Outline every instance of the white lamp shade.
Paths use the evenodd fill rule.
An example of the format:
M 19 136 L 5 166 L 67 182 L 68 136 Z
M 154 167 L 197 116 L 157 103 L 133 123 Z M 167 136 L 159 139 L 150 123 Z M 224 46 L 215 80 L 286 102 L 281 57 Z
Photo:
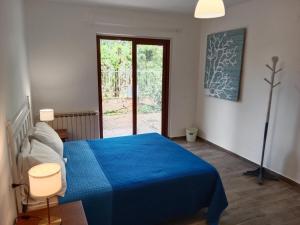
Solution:
M 54 110 L 52 109 L 41 109 L 40 112 L 40 121 L 53 121 L 54 119 Z
M 223 0 L 199 0 L 196 7 L 194 16 L 196 17 L 194 18 L 201 18 L 205 19 L 212 18 L 216 18 L 220 17 L 225 16 L 225 8 Z
M 51 197 L 58 193 L 61 189 L 62 188 L 61 173 L 61 167 L 59 164 L 53 163 L 43 163 L 45 164 L 40 164 L 31 168 L 28 172 L 29 178 L 29 187 L 31 196 L 35 198 L 46 198 Z

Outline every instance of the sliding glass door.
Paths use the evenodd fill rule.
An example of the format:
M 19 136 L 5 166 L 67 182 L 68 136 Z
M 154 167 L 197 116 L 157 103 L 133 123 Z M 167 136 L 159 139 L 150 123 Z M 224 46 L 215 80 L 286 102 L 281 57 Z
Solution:
M 102 83 L 101 87 L 102 95 L 102 109 L 103 137 L 109 137 L 131 135 L 133 132 L 132 126 L 133 120 L 132 115 L 133 111 L 132 104 L 133 106 L 132 93 L 132 42 L 123 40 L 112 40 L 100 39 L 101 63 L 101 75 Z
M 152 133 L 150 132 L 162 133 L 162 96 L 163 92 L 162 87 L 163 79 L 163 46 L 153 45 L 144 45 L 138 44 L 137 47 L 137 134 L 146 133 Z
M 168 86 L 169 64 L 169 41 L 167 40 L 136 38 L 105 36 L 97 36 L 98 74 L 100 136 L 103 138 L 155 132 L 168 136 Z

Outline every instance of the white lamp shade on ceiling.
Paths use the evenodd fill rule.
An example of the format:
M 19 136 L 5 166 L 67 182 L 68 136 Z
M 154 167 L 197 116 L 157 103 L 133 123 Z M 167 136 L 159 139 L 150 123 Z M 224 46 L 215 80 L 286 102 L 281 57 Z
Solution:
M 41 109 L 40 112 L 40 121 L 53 121 L 54 119 L 54 110 L 52 109 Z
M 223 0 L 199 0 L 196 7 L 194 16 L 196 17 L 194 18 L 201 18 L 205 19 L 212 18 L 216 18 L 225 16 L 225 8 Z
M 45 164 L 40 164 L 31 168 L 28 172 L 29 178 L 29 187 L 31 196 L 35 198 L 46 198 L 51 197 L 58 193 L 61 190 L 62 186 L 62 182 L 61 167 L 59 164 L 53 163 L 43 163 Z

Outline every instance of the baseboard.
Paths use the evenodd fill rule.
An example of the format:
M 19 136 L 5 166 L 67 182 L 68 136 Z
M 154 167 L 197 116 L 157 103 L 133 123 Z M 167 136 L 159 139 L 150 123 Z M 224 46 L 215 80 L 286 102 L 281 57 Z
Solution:
M 241 156 L 226 149 L 217 145 L 216 144 L 209 141 L 201 137 L 199 137 L 199 140 L 203 142 L 205 142 L 213 146 L 217 149 L 221 151 L 225 152 L 231 155 L 236 158 L 240 159 L 249 163 L 253 165 L 254 166 L 258 167 L 259 166 L 258 164 L 251 161 Z M 265 168 L 267 171 L 274 174 L 282 180 L 289 184 L 293 186 L 299 191 L 300 191 L 300 184 L 295 181 L 276 172 L 269 169 Z
M 197 141 L 200 141 L 205 142 L 215 147 L 216 149 L 227 153 L 234 157 L 247 162 L 247 163 L 251 164 L 255 167 L 259 167 L 259 165 L 235 153 L 224 148 L 201 137 L 199 137 L 198 136 Z M 282 180 L 292 185 L 297 188 L 298 191 L 300 191 L 300 184 L 295 181 L 276 172 L 269 169 L 265 168 L 267 171 L 274 174 Z M 177 136 L 179 137 L 173 137 L 169 139 L 176 141 L 177 140 L 184 140 L 187 138 L 184 136 Z

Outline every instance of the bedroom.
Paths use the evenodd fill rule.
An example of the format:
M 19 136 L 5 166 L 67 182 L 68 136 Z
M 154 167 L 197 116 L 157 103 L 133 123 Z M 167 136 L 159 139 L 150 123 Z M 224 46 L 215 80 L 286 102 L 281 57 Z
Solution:
M 299 40 L 300 3 L 296 0 L 266 0 L 224 1 L 226 8 L 226 16 L 215 19 L 195 19 L 193 15 L 197 1 L 137 1 L 71 1 L 3 0 L 0 4 L 0 28 L 1 32 L 0 75 L 1 108 L 0 121 L 0 175 L 2 179 L 0 185 L 0 201 L 4 203 L 0 210 L 0 225 L 12 225 L 16 216 L 14 191 L 11 187 L 12 181 L 7 141 L 6 122 L 12 121 L 21 108 L 27 96 L 30 96 L 33 117 L 37 122 L 40 108 L 53 108 L 56 113 L 99 111 L 99 97 L 96 34 L 106 35 L 170 40 L 170 51 L 168 105 L 168 136 L 191 151 L 196 148 L 197 154 L 217 168 L 220 174 L 229 203 L 222 216 L 220 224 L 299 224 L 299 195 L 298 189 L 300 181 L 299 112 L 300 67 Z M 233 30 L 246 27 L 244 55 L 241 76 L 239 101 L 230 101 L 206 96 L 204 92 L 207 40 L 208 35 L 220 32 Z M 269 78 L 271 73 L 264 64 L 271 64 L 272 56 L 279 56 L 278 68 L 284 68 L 277 78 L 282 84 L 274 90 L 269 130 L 266 148 L 265 167 L 286 178 L 279 183 L 267 181 L 264 186 L 259 186 L 254 178 L 243 177 L 242 173 L 254 166 L 245 160 L 260 164 L 269 89 L 264 77 Z M 211 143 L 199 142 L 188 144 L 181 139 L 185 134 L 185 129 L 191 127 L 199 128 L 198 137 Z M 172 223 L 193 224 L 205 224 L 205 220 L 200 216 L 192 217 Z M 239 159 L 222 149 L 244 158 Z

